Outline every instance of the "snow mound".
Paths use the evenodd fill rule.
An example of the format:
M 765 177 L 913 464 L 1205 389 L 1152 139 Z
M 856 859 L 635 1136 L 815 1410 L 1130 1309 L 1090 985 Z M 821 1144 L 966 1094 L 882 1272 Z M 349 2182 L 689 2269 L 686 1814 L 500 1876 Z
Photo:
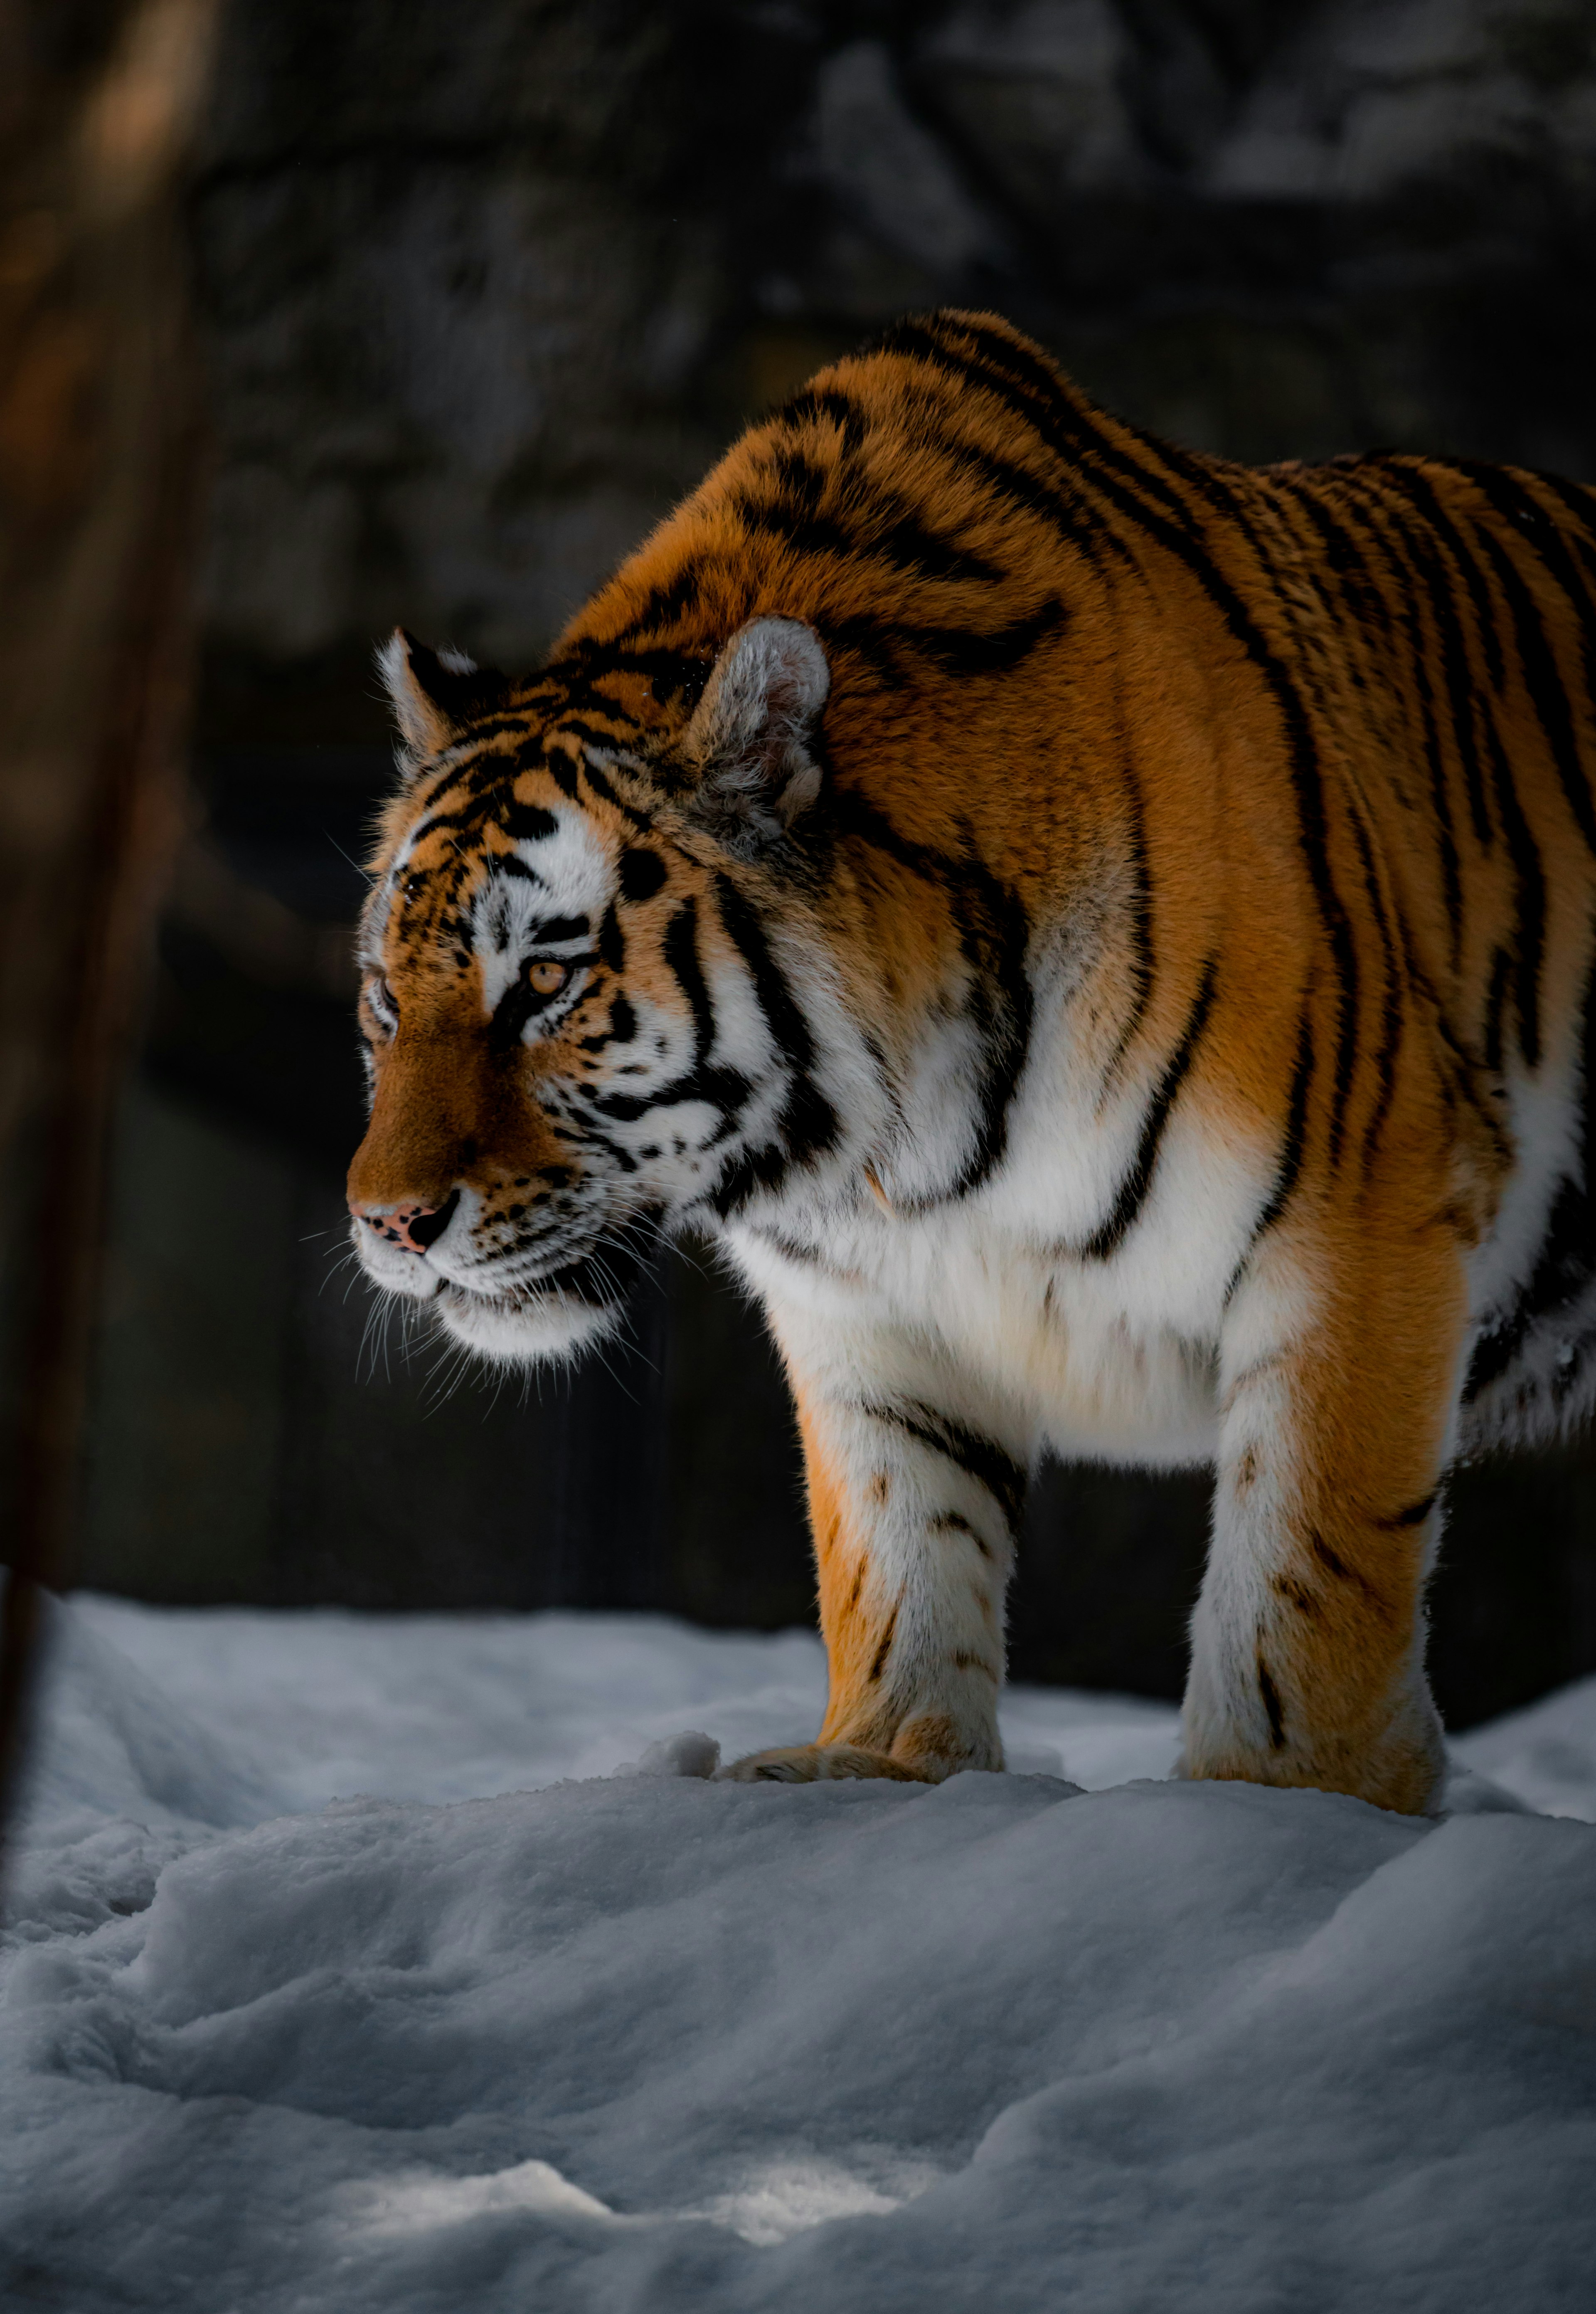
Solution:
M 167 1614 L 91 1600 L 60 1612 L 0 1986 L 0 2303 L 202 2314 L 606 2314 L 633 2310 L 1139 2314 L 1583 2310 L 1596 2256 L 1596 1831 L 1525 1811 L 1555 1744 L 1564 1814 L 1595 1813 L 1596 1682 L 1468 1739 L 1469 1810 L 1426 1825 L 1326 1794 L 1167 1782 L 1174 1715 L 1132 1700 L 1015 1691 L 1005 1712 L 1011 1753 L 1056 1771 L 957 1778 L 946 1785 L 730 1785 L 709 1780 L 715 1757 L 808 1732 L 824 1679 L 812 1638 L 719 1637 L 644 1618 Z
M 1457 1740 L 1452 1748 L 1457 1758 L 1469 1770 L 1479 1771 L 1538 1813 L 1596 1821 L 1596 1677 L 1584 1679 L 1530 1707 Z

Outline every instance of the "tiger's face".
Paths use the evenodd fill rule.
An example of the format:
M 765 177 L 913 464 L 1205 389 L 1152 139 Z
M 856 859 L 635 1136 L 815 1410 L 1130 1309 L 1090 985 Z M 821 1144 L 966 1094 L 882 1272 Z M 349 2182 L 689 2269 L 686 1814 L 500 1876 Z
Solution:
M 552 693 L 514 712 L 495 680 L 397 637 L 384 656 L 412 772 L 390 816 L 361 929 L 361 1022 L 368 1056 L 371 1119 L 348 1180 L 354 1241 L 366 1270 L 385 1290 L 431 1304 L 450 1334 L 491 1358 L 568 1356 L 618 1324 L 639 1267 L 660 1233 L 697 1210 L 710 1214 L 797 1160 L 814 1161 L 836 1135 L 835 1116 L 816 1080 L 813 1034 L 771 993 L 780 977 L 743 881 L 819 784 L 803 738 L 826 694 L 826 663 L 810 630 L 781 619 L 748 625 L 724 651 L 665 773 L 612 724 L 601 733 Z

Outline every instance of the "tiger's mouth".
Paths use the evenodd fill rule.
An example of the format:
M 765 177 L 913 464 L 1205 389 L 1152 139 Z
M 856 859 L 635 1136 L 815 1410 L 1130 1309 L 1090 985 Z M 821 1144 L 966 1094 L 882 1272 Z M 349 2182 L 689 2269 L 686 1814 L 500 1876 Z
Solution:
M 657 1214 L 638 1216 L 551 1272 L 496 1291 L 489 1282 L 480 1287 L 443 1276 L 432 1303 L 446 1328 L 459 1339 L 491 1357 L 522 1359 L 566 1355 L 615 1330 L 624 1320 L 643 1268 L 657 1242 Z
M 507 1313 L 534 1310 L 554 1299 L 569 1297 L 595 1311 L 625 1303 L 643 1267 L 641 1254 L 628 1247 L 614 1245 L 595 1249 L 549 1274 L 499 1291 L 488 1287 L 476 1287 L 444 1276 L 437 1298 L 444 1303 L 456 1302 Z

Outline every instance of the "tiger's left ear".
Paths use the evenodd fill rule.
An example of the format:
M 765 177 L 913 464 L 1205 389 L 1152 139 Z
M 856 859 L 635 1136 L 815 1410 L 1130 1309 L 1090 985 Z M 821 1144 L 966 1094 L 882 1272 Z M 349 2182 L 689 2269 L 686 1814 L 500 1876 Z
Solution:
M 745 858 L 776 842 L 819 794 L 822 773 L 810 746 L 815 723 L 830 689 L 830 672 L 819 639 L 807 623 L 770 615 L 751 621 L 735 633 L 721 652 L 683 739 L 683 751 L 701 773 L 687 816 Z
M 493 669 L 481 667 L 463 654 L 452 650 L 435 652 L 402 629 L 397 629 L 375 657 L 398 724 L 402 770 L 413 775 L 429 757 L 455 742 L 473 722 L 496 711 L 512 689 L 511 679 Z

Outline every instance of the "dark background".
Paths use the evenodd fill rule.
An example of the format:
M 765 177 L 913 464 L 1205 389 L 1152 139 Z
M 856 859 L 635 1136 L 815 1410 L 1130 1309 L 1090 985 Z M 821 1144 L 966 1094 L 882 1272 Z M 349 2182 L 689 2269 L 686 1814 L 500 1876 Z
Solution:
M 1255 461 L 1392 444 L 1521 461 L 1596 480 L 1596 8 L 1585 0 L 1048 0 L 815 5 L 783 0 L 233 0 L 189 227 L 209 388 L 213 473 L 190 831 L 165 923 L 144 1062 L 124 1108 L 95 1400 L 83 1581 L 150 1599 L 415 1607 L 657 1606 L 719 1623 L 775 1625 L 811 1613 L 798 1465 L 780 1377 L 761 1329 L 699 1248 L 668 1259 L 637 1305 L 632 1345 L 569 1376 L 498 1382 L 384 1335 L 342 1256 L 340 1173 L 361 1129 L 347 936 L 367 822 L 389 770 L 370 648 L 397 621 L 513 669 L 534 665 L 567 614 L 754 414 L 898 312 L 948 301 L 994 306 L 1036 333 L 1108 404 L 1192 446 Z M 1596 1666 L 1596 1459 L 1589 1446 L 1461 1473 L 1433 1606 L 1433 1665 L 1443 1709 L 1462 1726 Z M 1036 1488 L 1011 1620 L 1016 1674 L 1176 1695 L 1205 1536 L 1206 1482 L 1049 1470 Z

